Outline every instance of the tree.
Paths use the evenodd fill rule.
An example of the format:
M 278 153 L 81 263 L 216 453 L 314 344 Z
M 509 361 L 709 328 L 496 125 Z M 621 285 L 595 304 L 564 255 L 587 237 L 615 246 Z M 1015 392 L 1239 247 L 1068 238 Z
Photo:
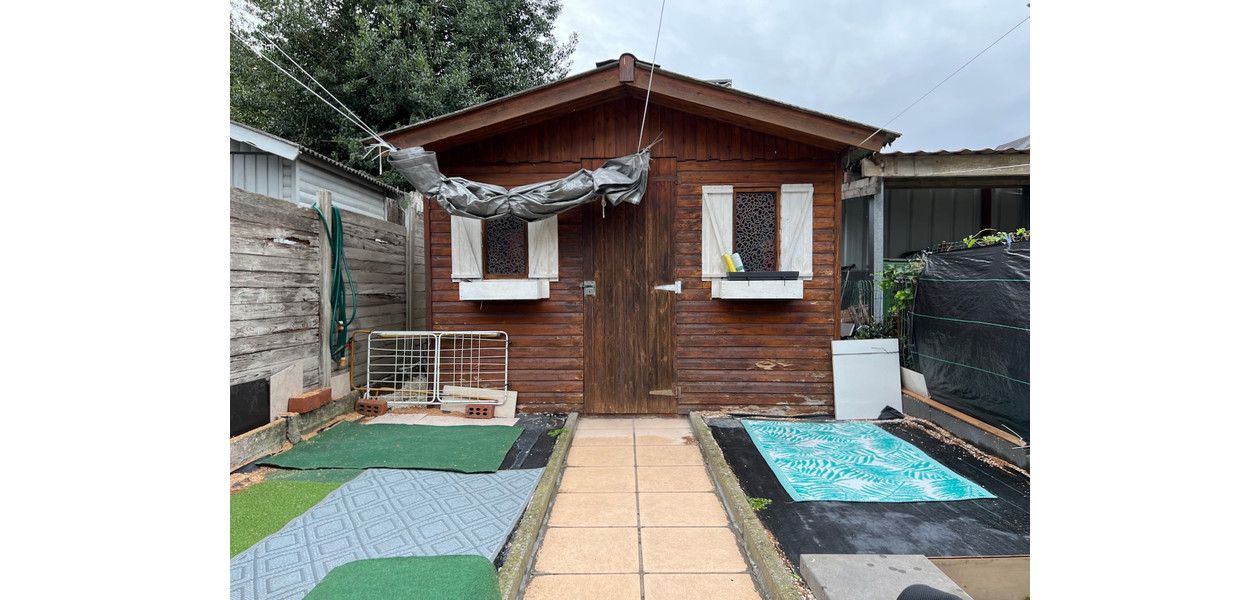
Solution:
M 364 139 L 368 134 L 278 69 L 278 65 L 331 102 L 339 101 L 373 130 L 380 133 L 560 79 L 567 74 L 578 38 L 574 32 L 565 43 L 558 43 L 551 31 L 561 8 L 558 0 L 255 0 L 242 2 L 233 8 L 230 44 L 230 118 L 291 140 L 357 168 L 376 174 L 376 153 L 365 157 Z M 396 173 L 388 170 L 380 178 L 405 189 L 411 187 Z M 255 47 L 276 65 L 258 56 Z M 312 78 L 329 91 L 325 95 Z

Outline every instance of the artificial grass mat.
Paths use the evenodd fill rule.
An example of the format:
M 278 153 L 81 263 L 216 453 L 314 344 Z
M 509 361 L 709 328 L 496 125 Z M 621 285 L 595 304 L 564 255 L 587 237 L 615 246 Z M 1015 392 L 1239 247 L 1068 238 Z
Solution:
M 301 515 L 342 484 L 338 483 L 296 481 L 264 481 L 252 485 L 232 495 L 230 503 L 230 556 L 235 556 L 280 529 L 293 519 Z
M 513 444 L 523 432 L 523 428 L 502 426 L 434 426 L 399 424 L 377 424 L 369 425 L 352 422 L 342 422 L 308 440 L 299 443 L 289 450 L 261 461 L 257 464 L 294 469 L 344 468 L 349 469 L 373 468 L 421 469 L 454 471 L 468 473 L 483 473 L 496 471 Z
M 295 481 L 329 483 L 346 483 L 363 473 L 365 469 L 322 468 L 324 469 L 277 469 L 267 474 L 266 481 Z
M 349 598 L 370 598 L 374 600 L 501 600 L 495 568 L 489 560 L 481 556 L 457 555 L 452 556 L 400 557 L 360 560 L 340 565 L 332 570 L 305 596 L 304 600 L 343 600 Z

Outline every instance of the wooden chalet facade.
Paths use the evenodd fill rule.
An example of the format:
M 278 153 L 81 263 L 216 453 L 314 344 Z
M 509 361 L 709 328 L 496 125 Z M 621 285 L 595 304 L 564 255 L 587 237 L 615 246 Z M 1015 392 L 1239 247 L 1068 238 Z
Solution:
M 648 194 L 639 205 L 602 206 L 597 202 L 560 214 L 549 227 L 529 228 L 530 270 L 518 280 L 541 284 L 541 298 L 526 300 L 468 300 L 477 273 L 464 272 L 470 262 L 481 263 L 476 231 L 448 214 L 435 202 L 425 202 L 431 327 L 435 330 L 503 330 L 511 337 L 509 381 L 522 412 L 577 411 L 587 414 L 673 414 L 712 409 L 791 414 L 829 411 L 833 401 L 830 342 L 839 338 L 841 315 L 837 274 L 842 227 L 839 197 L 846 167 L 887 145 L 898 135 L 657 69 L 626 54 L 593 70 L 488 103 L 386 133 L 385 139 L 399 148 L 420 146 L 436 152 L 443 175 L 511 187 L 562 177 L 636 151 L 648 82 L 652 79 L 642 145 L 661 139 L 652 149 Z M 732 200 L 744 191 L 779 203 L 771 238 L 778 244 L 778 263 L 794 262 L 800 279 L 774 283 L 788 290 L 781 295 L 739 291 L 723 280 L 718 257 L 730 249 Z M 553 260 L 550 270 L 532 263 Z

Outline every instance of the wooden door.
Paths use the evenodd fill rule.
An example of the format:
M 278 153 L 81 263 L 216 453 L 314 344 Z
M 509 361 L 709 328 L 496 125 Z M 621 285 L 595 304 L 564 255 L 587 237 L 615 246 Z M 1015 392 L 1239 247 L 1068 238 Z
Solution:
M 594 296 L 583 291 L 584 329 L 584 412 L 594 414 L 653 414 L 677 412 L 674 360 L 674 291 L 654 289 L 676 283 L 673 260 L 673 215 L 676 170 L 674 158 L 653 158 L 647 194 L 638 205 L 601 206 L 598 201 L 585 205 L 582 217 L 584 244 L 584 282 L 594 282 Z M 585 161 L 584 168 L 598 168 L 597 161 Z

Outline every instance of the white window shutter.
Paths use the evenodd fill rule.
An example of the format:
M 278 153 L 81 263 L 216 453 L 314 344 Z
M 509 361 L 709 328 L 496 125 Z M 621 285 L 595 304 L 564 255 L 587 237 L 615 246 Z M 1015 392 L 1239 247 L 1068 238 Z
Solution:
M 531 278 L 558 279 L 558 232 L 557 217 L 553 216 L 542 220 L 528 223 L 527 237 L 529 248 L 529 271 L 527 275 Z
M 731 253 L 733 245 L 733 201 L 734 197 L 733 186 L 728 185 L 702 186 L 702 278 L 725 278 L 726 268 L 721 258 L 723 254 Z
M 779 263 L 781 271 L 798 271 L 800 279 L 812 278 L 813 242 L 813 184 L 785 184 L 781 186 L 780 198 Z
M 483 233 L 482 222 L 477 219 L 460 217 L 451 215 L 451 254 L 452 280 L 471 279 L 482 279 L 482 255 Z

